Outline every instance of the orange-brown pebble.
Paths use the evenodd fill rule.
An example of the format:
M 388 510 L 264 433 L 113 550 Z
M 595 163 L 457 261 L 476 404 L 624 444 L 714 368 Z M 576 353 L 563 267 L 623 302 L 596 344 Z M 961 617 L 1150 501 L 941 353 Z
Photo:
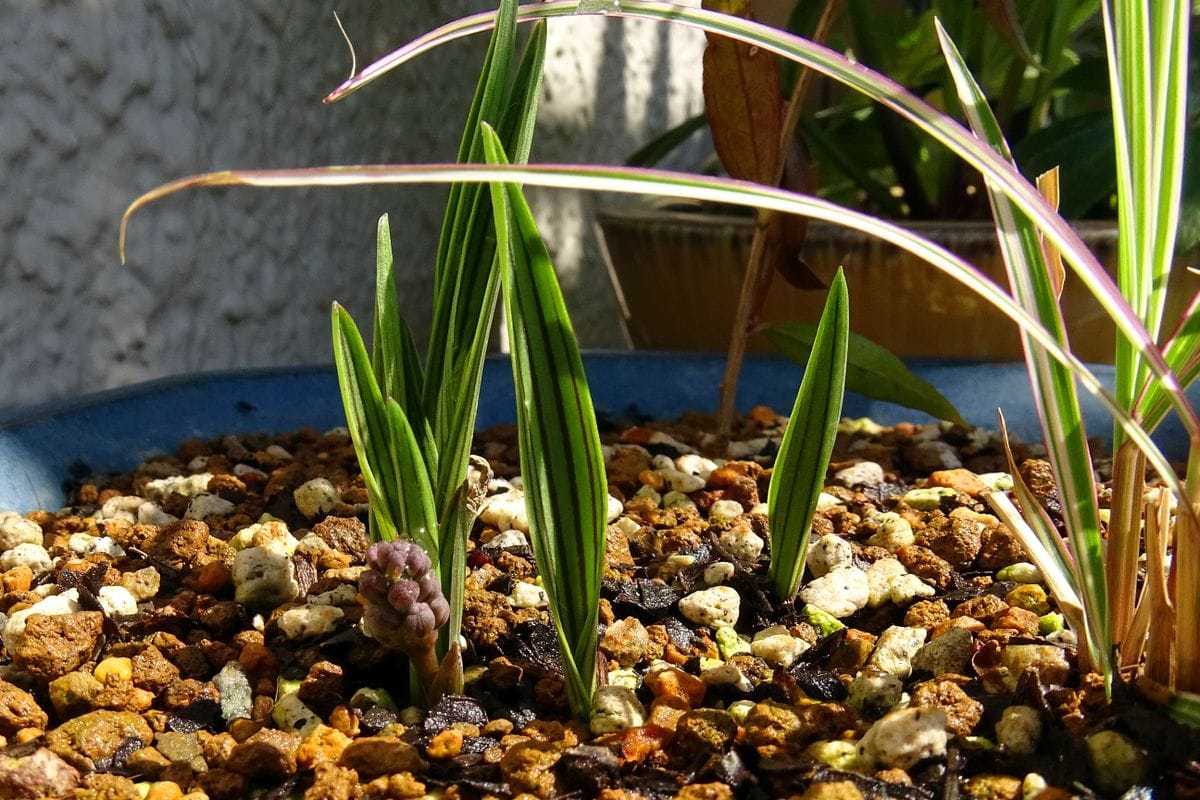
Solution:
M 950 488 L 961 493 L 974 496 L 986 491 L 987 487 L 974 473 L 966 469 L 959 468 L 957 469 L 941 470 L 931 473 L 929 480 L 930 485 Z
M 645 469 L 638 473 L 637 478 L 642 485 L 647 486 L 657 491 L 661 491 L 666 484 L 665 478 L 655 470 Z
M 664 702 L 657 701 L 651 705 L 650 715 L 646 724 L 656 726 L 672 733 L 676 730 L 677 722 L 688 710 L 671 706 L 670 701 Z
M 937 638 L 942 635 L 951 628 L 963 628 L 972 633 L 979 633 L 986 630 L 986 626 L 981 622 L 971 617 L 956 617 L 944 621 L 935 626 L 930 637 L 931 640 Z
M 24 564 L 19 564 L 4 572 L 0 577 L 0 590 L 5 594 L 26 592 L 30 590 L 34 577 L 31 568 Z
M 696 708 L 703 700 L 706 688 L 702 680 L 681 670 L 673 668 L 666 668 L 653 671 L 645 677 L 645 683 L 650 688 L 656 699 L 667 698 L 675 698 L 682 699 L 686 704 L 686 708 Z
M 179 800 L 185 796 L 182 790 L 176 783 L 170 781 L 157 781 L 150 785 L 144 800 Z
M 748 416 L 751 421 L 761 425 L 768 426 L 776 423 L 778 416 L 774 410 L 768 406 L 762 405 L 751 408 Z
M 357 736 L 359 732 L 359 718 L 355 715 L 351 713 L 347 707 L 343 705 L 339 705 L 334 708 L 329 717 L 329 725 L 345 735 L 352 738 Z
M 198 593 L 218 594 L 231 585 L 232 581 L 232 576 L 230 568 L 220 561 L 213 560 L 206 563 L 189 573 L 184 584 Z
M 1037 636 L 1039 629 L 1039 618 L 1037 614 L 1023 608 L 1009 607 L 995 616 L 992 626 L 994 630 L 1011 630 L 1022 636 Z
M 903 622 L 906 627 L 918 627 L 930 629 L 949 619 L 949 609 L 942 600 L 923 600 L 915 603 L 907 609 Z
M 822 781 L 813 783 L 802 795 L 794 796 L 800 800 L 862 800 L 863 795 L 856 785 L 851 781 Z
M 693 784 L 682 787 L 674 796 L 672 800 L 733 800 L 734 796 L 732 789 L 727 784 L 715 783 Z
M 324 764 L 335 765 L 351 740 L 346 734 L 335 728 L 319 724 L 302 742 L 296 752 L 297 767 L 301 770 L 313 770 Z
M 437 760 L 444 760 L 456 757 L 462 752 L 464 738 L 462 732 L 452 727 L 443 730 L 434 735 L 426 750 L 427 755 L 431 758 Z

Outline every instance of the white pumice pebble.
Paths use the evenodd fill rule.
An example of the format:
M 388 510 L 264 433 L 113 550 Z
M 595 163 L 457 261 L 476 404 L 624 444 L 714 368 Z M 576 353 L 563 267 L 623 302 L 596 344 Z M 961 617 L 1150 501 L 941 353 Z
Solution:
M 258 546 L 240 549 L 235 556 L 232 574 L 235 591 L 235 600 L 240 604 L 257 607 L 274 606 L 294 600 L 299 594 L 300 588 L 295 578 L 295 568 L 289 553 L 281 552 L 278 547 Z
M 354 605 L 357 601 L 357 592 L 354 586 L 350 584 L 342 584 L 333 589 L 310 597 L 307 602 L 311 605 L 321 605 L 344 606 Z
M 274 705 L 271 713 L 272 719 L 280 730 L 298 733 L 302 738 L 322 724 L 322 718 L 300 700 L 296 693 L 289 693 L 280 698 Z
M 735 567 L 733 563 L 726 561 L 718 561 L 710 564 L 706 567 L 703 574 L 704 582 L 710 586 L 714 586 L 722 584 L 732 578 L 735 572 Z
M 717 647 L 722 659 L 727 660 L 736 655 L 751 653 L 750 642 L 743 638 L 731 627 L 721 627 L 716 630 L 715 636 Z
M 820 512 L 827 512 L 834 509 L 844 507 L 843 501 L 836 496 L 825 492 L 821 492 L 818 497 L 816 510 Z
M 635 691 L 641 685 L 641 678 L 636 670 L 631 668 L 617 668 L 609 671 L 607 675 L 608 681 L 608 685 L 617 686 L 621 686 Z
M 769 509 L 768 505 L 764 502 L 763 503 L 759 503 L 752 507 L 749 511 L 750 514 L 762 515 L 764 516 L 768 515 Z
M 635 492 L 635 497 L 640 497 L 649 498 L 655 505 L 660 506 L 663 504 L 663 495 L 649 485 L 643 485 Z
M 924 628 L 897 626 L 890 626 L 879 635 L 867 664 L 889 673 L 896 675 L 902 679 L 910 676 L 912 672 L 912 659 L 924 643 L 928 633 Z
M 487 542 L 487 547 L 501 549 L 525 547 L 529 546 L 529 540 L 525 533 L 514 529 L 510 529 L 501 532 Z
M 898 676 L 875 667 L 867 667 L 856 674 L 849 687 L 847 703 L 855 709 L 873 716 L 877 716 L 890 710 L 900 702 L 903 692 L 903 683 Z
M 1042 725 L 1040 715 L 1034 707 L 1023 705 L 1015 705 L 1004 708 L 1001 718 L 996 724 L 995 729 L 997 742 L 1009 752 L 1015 755 L 1029 755 L 1033 753 L 1041 735 Z
M 125 520 L 134 524 L 138 521 L 137 515 L 139 507 L 146 501 L 142 498 L 134 496 L 114 496 L 105 501 L 95 515 L 96 520 L 113 519 Z
M 98 537 L 85 533 L 74 533 L 68 539 L 68 548 L 78 555 L 86 555 L 96 553 L 108 555 L 115 558 L 125 556 L 125 551 L 110 537 Z
M 859 418 L 845 418 L 838 422 L 838 432 L 846 434 L 862 434 L 868 436 L 876 435 L 882 432 L 884 429 L 881 425 L 868 417 L 863 417 Z
M 53 567 L 53 561 L 44 547 L 40 544 L 24 542 L 0 554 L 0 571 L 5 571 L 21 565 L 27 566 L 33 573 L 34 577 L 38 578 L 50 571 Z
M 201 455 L 193 458 L 187 465 L 188 472 L 199 473 L 206 469 L 210 457 Z
M 694 452 L 691 447 L 680 442 L 670 435 L 662 431 L 654 431 L 650 436 L 648 443 L 652 445 L 664 445 L 670 447 L 683 455 Z
M 500 531 L 512 529 L 528 532 L 528 522 L 523 493 L 515 489 L 487 498 L 479 516 L 484 523 L 493 527 Z
M 672 490 L 663 495 L 662 500 L 662 506 L 665 508 L 687 508 L 696 509 L 696 505 L 694 501 L 683 492 Z
M 215 494 L 201 494 L 194 497 L 189 504 L 184 518 L 202 520 L 211 515 L 227 515 L 235 509 L 236 505 Z
M 848 617 L 866 606 L 870 595 L 870 588 L 866 573 L 856 567 L 844 566 L 835 569 L 826 575 L 811 581 L 800 590 L 798 597 L 803 601 L 819 608 L 836 618 Z
M 750 646 L 752 654 L 771 665 L 786 669 L 791 667 L 796 661 L 810 646 L 805 640 L 792 636 L 784 625 L 770 626 L 756 633 Z
M 337 622 L 343 618 L 344 612 L 335 605 L 309 604 L 289 609 L 280 615 L 276 624 L 285 637 L 292 640 L 315 638 L 329 634 L 336 628 Z
M 622 516 L 617 521 L 613 523 L 614 527 L 621 533 L 627 537 L 635 536 L 641 529 L 641 525 L 633 519 L 629 517 Z
M 658 578 L 669 584 L 680 572 L 695 563 L 696 559 L 695 556 L 684 554 L 674 554 L 667 557 L 663 564 L 659 567 Z
M 724 531 L 718 536 L 717 547 L 721 554 L 732 560 L 748 563 L 752 563 L 756 561 L 764 549 L 765 543 L 761 536 L 755 533 L 749 524 L 739 524 Z
M 589 723 L 590 731 L 597 736 L 640 726 L 645 722 L 645 708 L 638 699 L 633 689 L 620 685 L 599 686 L 594 694 Z
M 707 482 L 712 472 L 717 468 L 717 464 L 711 460 L 696 454 L 687 454 L 680 457 L 675 460 L 675 468 L 680 471 L 700 477 Z
M 15 652 L 23 645 L 27 618 L 33 614 L 54 615 L 72 614 L 81 610 L 78 589 L 69 589 L 58 594 L 49 596 L 24 609 L 13 612 L 8 618 L 0 638 L 9 655 Z M 51 590 L 57 587 L 46 585 Z
M 606 523 L 612 523 L 620 517 L 624 509 L 623 502 L 609 494 L 607 497 L 606 518 Z
M 1021 583 L 1038 584 L 1043 583 L 1043 578 L 1038 568 L 1034 564 L 1027 562 L 1016 562 L 1000 569 L 996 574 L 996 579 L 1002 581 L 1013 581 Z
M 670 484 L 672 490 L 686 494 L 704 488 L 706 481 L 701 477 L 684 472 L 677 469 L 658 469 L 659 474 Z
M 340 500 L 340 496 L 335 486 L 327 478 L 319 477 L 308 481 L 296 488 L 293 492 L 293 498 L 297 508 L 305 517 L 310 518 L 330 512 Z
M 264 515 L 262 521 L 248 526 L 240 530 L 229 540 L 229 544 L 236 549 L 242 549 L 250 547 L 264 547 L 289 557 L 295 552 L 299 543 L 284 522 Z
M 548 597 L 543 587 L 524 581 L 518 581 L 513 584 L 509 600 L 511 605 L 516 608 L 535 608 L 548 606 Z
M 157 503 L 148 501 L 141 504 L 138 508 L 136 514 L 138 524 L 165 525 L 178 520 L 178 518 L 173 515 L 166 513 Z
M 753 700 L 738 700 L 729 704 L 726 710 L 740 726 L 745 720 L 756 704 Z
M 114 618 L 125 618 L 134 616 L 138 614 L 137 600 L 131 592 L 125 587 L 116 585 L 101 586 L 97 594 L 97 599 L 107 616 Z
M 233 474 L 237 477 L 244 480 L 250 478 L 265 481 L 269 478 L 268 474 L 259 468 L 246 464 L 236 464 L 233 469 Z
M 735 589 L 725 586 L 718 586 L 691 593 L 681 598 L 678 603 L 680 611 L 686 618 L 696 624 L 711 627 L 733 626 L 737 622 L 740 610 L 741 597 Z
M 947 740 L 946 724 L 947 720 L 945 710 L 938 708 L 904 708 L 889 713 L 873 724 L 857 745 L 860 767 L 881 767 L 908 770 L 923 759 L 945 755 Z
M 891 583 L 908 571 L 896 558 L 883 558 L 874 562 L 867 568 L 866 573 L 870 589 L 868 607 L 875 608 L 879 607 L 890 600 Z
M 850 488 L 861 485 L 873 486 L 882 483 L 885 477 L 882 466 L 872 461 L 861 461 L 841 469 L 834 473 L 833 481 L 845 487 Z
M 709 520 L 716 522 L 731 520 L 743 514 L 745 510 L 741 503 L 734 500 L 722 499 L 715 502 L 710 506 L 709 513 Z
M 868 545 L 882 547 L 893 553 L 915 542 L 915 536 L 910 523 L 896 512 L 884 512 L 873 517 L 877 524 L 876 531 L 867 541 Z
M 891 602 L 900 607 L 906 607 L 921 598 L 931 597 L 936 594 L 936 590 L 915 575 L 906 573 L 895 577 L 890 584 L 889 593 Z
M 41 545 L 43 541 L 43 533 L 41 527 L 36 523 L 13 512 L 2 512 L 0 516 L 0 551 L 10 550 L 22 544 L 34 544 Z
M 1014 483 L 1011 475 L 1006 472 L 981 473 L 976 476 L 984 485 L 989 491 L 1010 491 L 1014 488 Z
M 172 494 L 179 494 L 190 498 L 206 492 L 210 481 L 213 477 L 211 473 L 204 472 L 198 474 L 183 476 L 172 476 L 150 481 L 145 485 L 144 494 L 147 499 L 161 502 Z
M 826 534 L 811 544 L 806 557 L 806 563 L 813 577 L 818 578 L 827 574 L 837 567 L 851 565 L 853 560 L 853 551 L 850 542 L 835 534 Z

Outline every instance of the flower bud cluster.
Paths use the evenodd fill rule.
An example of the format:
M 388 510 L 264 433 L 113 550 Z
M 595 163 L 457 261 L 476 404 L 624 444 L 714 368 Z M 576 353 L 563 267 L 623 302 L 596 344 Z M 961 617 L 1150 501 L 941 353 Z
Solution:
M 415 648 L 426 648 L 431 646 L 437 630 L 448 621 L 449 605 L 443 594 L 429 557 L 422 547 L 411 541 L 397 540 L 390 542 L 377 542 L 368 549 L 365 560 L 368 568 L 359 578 L 359 592 L 364 601 L 363 632 L 386 646 L 410 652 Z

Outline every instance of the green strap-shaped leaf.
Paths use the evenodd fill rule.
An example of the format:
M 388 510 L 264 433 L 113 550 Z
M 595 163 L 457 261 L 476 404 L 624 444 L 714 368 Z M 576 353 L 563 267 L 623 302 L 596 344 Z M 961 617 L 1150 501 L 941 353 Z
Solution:
M 423 373 L 420 359 L 411 331 L 399 311 L 388 215 L 380 216 L 377 227 L 376 283 L 372 348 L 372 368 L 383 396 L 396 399 L 417 432 L 429 473 L 436 474 L 437 452 L 422 404 Z
M 503 294 L 512 353 L 521 466 L 532 543 L 545 590 L 549 598 L 562 649 L 568 699 L 575 715 L 586 720 L 595 686 L 595 666 L 600 579 L 604 556 L 607 495 L 603 461 L 595 417 L 579 351 L 548 253 L 521 192 L 515 184 L 491 184 L 496 217 L 497 247 L 501 261 Z M 505 164 L 506 159 L 498 138 L 489 128 L 482 129 L 488 161 Z
M 1105 573 L 1104 552 L 1092 466 L 1072 371 L 1049 356 L 1047 350 L 1022 331 L 1026 360 L 1050 463 L 1054 470 L 1073 557 L 1072 571 L 1083 602 L 1087 623 L 1083 632 L 1096 668 L 1111 682 L 1112 674 L 1112 635 Z M 1041 323 L 1065 347 L 1067 340 L 1057 295 L 1048 272 L 1045 254 L 1035 224 L 986 178 L 1009 282 L 1015 299 Z M 1002 133 L 982 93 L 944 30 L 938 25 L 939 38 L 963 108 L 975 134 L 1008 159 L 1012 159 Z
M 372 520 L 381 528 L 371 533 L 377 539 L 409 538 L 425 548 L 434 562 L 438 562 L 437 520 L 430 481 L 418 444 L 403 410 L 394 399 L 384 400 L 371 367 L 371 363 L 359 332 L 348 312 L 334 303 L 332 317 L 335 363 L 348 425 L 373 508 Z
M 771 554 L 770 576 L 777 598 L 788 599 L 796 594 L 804 568 L 808 539 L 818 498 L 822 489 L 839 422 L 846 380 L 849 324 L 849 296 L 843 272 L 839 269 L 830 287 L 815 339 L 773 471 L 768 493 L 768 515 L 770 526 Z
M 911 372 L 904 363 L 891 352 L 863 336 L 849 332 L 845 389 L 875 399 L 898 404 L 908 408 L 924 412 L 938 419 L 962 423 L 961 415 L 951 402 L 934 387 Z M 804 363 L 812 351 L 817 331 L 817 325 L 796 322 L 775 324 L 768 327 L 765 332 L 772 344 L 786 356 L 797 363 Z

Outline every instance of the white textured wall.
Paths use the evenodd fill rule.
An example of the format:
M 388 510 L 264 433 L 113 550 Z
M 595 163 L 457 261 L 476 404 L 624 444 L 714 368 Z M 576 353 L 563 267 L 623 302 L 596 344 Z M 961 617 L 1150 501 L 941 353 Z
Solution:
M 117 265 L 116 236 L 120 212 L 137 194 L 163 181 L 208 169 L 452 159 L 485 41 L 482 37 L 448 46 L 331 108 L 318 101 L 348 70 L 348 54 L 332 22 L 332 3 L 279 3 L 272 0 L 0 0 L 0 410 L 190 370 L 324 362 L 328 357 L 328 305 L 337 298 L 365 319 L 371 293 L 374 220 L 383 211 L 391 212 L 405 311 L 421 338 L 429 320 L 430 265 L 445 191 L 438 188 L 303 190 L 206 189 L 174 197 L 142 212 L 132 221 L 128 265 Z M 551 26 L 547 82 L 534 158 L 618 161 L 652 132 L 699 109 L 699 39 L 693 32 L 595 18 L 561 21 Z M 590 232 L 594 198 L 535 192 L 535 208 L 559 265 L 578 330 L 585 346 L 620 346 L 616 303 Z M 336 5 L 364 61 L 453 16 L 492 7 L 490 0 L 344 0 Z

